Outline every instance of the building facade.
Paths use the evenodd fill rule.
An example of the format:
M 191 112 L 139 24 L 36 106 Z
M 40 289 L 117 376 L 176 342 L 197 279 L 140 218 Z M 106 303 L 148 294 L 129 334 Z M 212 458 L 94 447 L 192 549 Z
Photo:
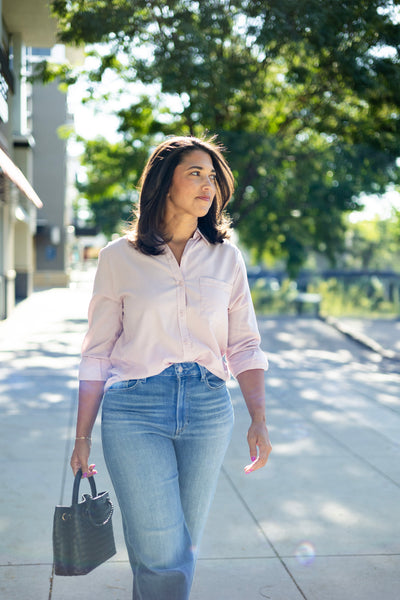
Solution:
M 43 208 L 38 212 L 35 242 L 35 260 L 34 283 L 35 288 L 67 286 L 69 279 L 67 230 L 72 218 L 67 190 L 67 169 L 68 165 L 67 142 L 59 133 L 59 128 L 65 126 L 70 119 L 67 110 L 67 95 L 59 89 L 57 81 L 44 86 L 36 82 L 32 87 L 32 132 L 35 143 L 33 150 L 33 186 L 43 203 Z M 32 62 L 42 53 L 37 49 L 32 49 Z M 53 51 L 50 58 L 53 63 L 58 59 Z M 61 55 L 60 60 L 65 60 L 65 56 Z M 65 49 L 57 47 L 57 51 Z
M 67 223 L 65 203 L 66 183 L 66 143 L 57 136 L 57 128 L 66 122 L 66 96 L 59 91 L 56 84 L 45 86 L 29 83 L 27 77 L 35 51 L 31 48 L 50 49 L 56 44 L 56 22 L 50 13 L 48 0 L 0 0 L 0 6 L 2 18 L 0 22 L 0 319 L 6 318 L 15 305 L 16 300 L 26 298 L 31 292 L 34 285 L 67 285 L 67 269 L 65 243 L 65 234 Z

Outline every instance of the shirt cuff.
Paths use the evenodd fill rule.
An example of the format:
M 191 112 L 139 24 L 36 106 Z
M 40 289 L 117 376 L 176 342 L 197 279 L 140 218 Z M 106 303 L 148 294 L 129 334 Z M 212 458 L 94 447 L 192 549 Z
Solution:
M 109 359 L 88 357 L 83 356 L 79 366 L 79 380 L 101 381 L 105 381 L 109 378 L 110 372 L 111 364 Z
M 263 351 L 261 350 L 255 350 L 242 353 L 237 357 L 230 357 L 228 361 L 228 366 L 230 371 L 235 378 L 241 373 L 248 370 L 257 369 L 261 369 L 266 371 L 268 368 L 268 361 Z

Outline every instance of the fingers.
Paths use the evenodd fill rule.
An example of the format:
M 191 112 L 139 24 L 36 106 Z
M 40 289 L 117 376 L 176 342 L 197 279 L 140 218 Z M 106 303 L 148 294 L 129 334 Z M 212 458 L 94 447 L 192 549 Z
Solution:
M 74 476 L 76 475 L 79 469 L 82 469 L 82 473 L 84 473 L 88 471 L 87 460 L 85 466 L 85 461 L 80 459 L 80 458 L 76 451 L 74 449 L 74 451 L 71 458 L 70 464 L 73 471 Z
M 87 473 L 87 477 L 90 477 L 96 474 L 97 474 L 97 470 L 95 470 L 95 464 L 90 464 L 92 465 L 89 465 Z M 83 477 L 85 476 L 83 473 Z
M 85 478 L 90 477 L 97 474 L 97 470 L 95 469 L 96 465 L 94 463 L 90 465 L 85 464 L 85 463 L 80 461 L 79 458 L 73 455 L 71 459 L 71 465 L 74 475 L 74 477 L 80 468 L 82 469 L 82 478 Z
M 98 473 L 95 469 L 95 464 L 88 465 L 88 461 L 90 452 L 90 445 L 87 444 L 85 440 L 81 441 L 80 440 L 76 442 L 71 458 L 70 464 L 72 469 L 75 476 L 79 469 L 82 469 L 82 478 L 90 477 L 94 475 Z
M 268 460 L 269 455 L 272 449 L 272 446 L 270 442 L 267 428 L 264 424 L 260 425 L 252 425 L 249 430 L 248 435 L 248 441 L 251 460 L 252 462 L 244 468 L 245 473 L 250 473 L 265 466 Z
M 245 473 L 250 473 L 263 467 L 266 465 L 270 451 L 272 450 L 272 445 L 268 448 L 260 447 L 259 453 L 258 457 L 251 456 L 252 463 L 244 467 Z

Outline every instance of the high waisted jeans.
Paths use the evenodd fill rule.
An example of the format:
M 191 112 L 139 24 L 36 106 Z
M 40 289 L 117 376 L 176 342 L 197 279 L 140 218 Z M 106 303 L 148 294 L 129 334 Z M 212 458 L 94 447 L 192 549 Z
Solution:
M 230 440 L 233 423 L 233 410 L 225 382 L 196 363 L 180 363 L 171 366 L 158 375 L 144 379 L 124 381 L 114 384 L 106 393 L 103 400 L 102 433 L 104 455 L 122 514 L 125 539 L 134 576 L 133 600 L 188 600 L 190 592 L 199 543 L 214 493 L 223 459 Z

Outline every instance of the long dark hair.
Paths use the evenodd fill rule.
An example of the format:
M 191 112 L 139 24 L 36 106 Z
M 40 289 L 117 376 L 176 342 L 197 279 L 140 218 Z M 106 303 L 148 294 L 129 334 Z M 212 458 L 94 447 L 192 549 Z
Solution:
M 222 243 L 225 238 L 229 237 L 230 229 L 230 221 L 223 212 L 232 195 L 234 187 L 234 179 L 230 168 L 222 154 L 223 147 L 214 142 L 215 137 L 208 140 L 191 137 L 172 137 L 160 144 L 154 151 L 147 162 L 140 181 L 141 189 L 139 203 L 136 212 L 136 218 L 127 236 L 132 245 L 143 253 L 151 255 L 157 255 L 163 253 L 167 239 L 163 227 L 166 200 L 172 181 L 175 169 L 182 161 L 184 156 L 195 150 L 205 151 L 211 158 L 216 174 L 216 194 L 207 215 L 198 218 L 198 228 L 211 244 Z

